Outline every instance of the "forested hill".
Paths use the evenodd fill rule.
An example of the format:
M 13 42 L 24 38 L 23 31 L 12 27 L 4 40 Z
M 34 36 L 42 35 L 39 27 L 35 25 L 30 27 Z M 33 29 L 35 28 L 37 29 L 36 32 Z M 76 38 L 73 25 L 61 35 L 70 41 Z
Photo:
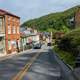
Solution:
M 79 6 L 77 6 L 72 8 L 71 8 L 63 12 L 53 13 L 46 15 L 36 19 L 30 20 L 25 22 L 20 26 L 24 26 L 22 27 L 27 26 L 25 27 L 29 26 L 27 27 L 32 27 L 37 29 L 41 31 L 57 31 L 55 30 L 61 31 L 65 31 L 65 32 L 70 29 L 72 29 L 74 25 L 69 22 L 71 20 L 69 19 L 73 19 L 72 18 L 75 14 L 75 13 L 79 8 Z

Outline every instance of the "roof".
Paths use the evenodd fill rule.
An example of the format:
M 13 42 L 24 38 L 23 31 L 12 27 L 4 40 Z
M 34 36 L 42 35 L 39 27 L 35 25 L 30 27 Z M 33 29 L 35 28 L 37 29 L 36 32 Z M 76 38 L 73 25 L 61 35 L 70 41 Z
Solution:
M 7 15 L 5 14 L 13 16 L 17 18 L 21 18 L 7 11 L 0 9 L 0 12 L 2 12 L 2 15 Z
M 38 34 L 26 34 L 22 32 L 20 32 L 20 35 L 22 38 L 32 36 L 36 36 Z

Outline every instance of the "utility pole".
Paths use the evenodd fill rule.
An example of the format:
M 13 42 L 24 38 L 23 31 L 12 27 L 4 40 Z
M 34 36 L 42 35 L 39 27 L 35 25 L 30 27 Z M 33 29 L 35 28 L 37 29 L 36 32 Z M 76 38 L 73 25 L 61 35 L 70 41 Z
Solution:
M 51 44 L 52 42 L 52 31 L 51 33 Z

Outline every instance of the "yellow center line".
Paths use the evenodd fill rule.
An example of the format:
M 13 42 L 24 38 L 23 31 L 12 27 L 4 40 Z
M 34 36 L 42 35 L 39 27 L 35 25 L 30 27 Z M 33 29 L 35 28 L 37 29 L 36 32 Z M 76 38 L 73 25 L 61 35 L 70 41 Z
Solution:
M 28 71 L 31 66 L 36 59 L 40 54 L 41 53 L 35 53 L 37 54 L 33 57 L 32 58 L 21 70 L 18 74 L 11 79 L 12 80 L 21 80 L 25 74 L 27 74 Z

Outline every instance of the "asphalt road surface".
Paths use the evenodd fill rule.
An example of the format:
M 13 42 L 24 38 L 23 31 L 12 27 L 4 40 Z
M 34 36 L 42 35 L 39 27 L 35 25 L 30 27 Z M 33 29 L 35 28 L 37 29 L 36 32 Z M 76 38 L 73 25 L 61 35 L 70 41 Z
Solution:
M 29 52 L 27 52 L 27 51 L 22 54 L 11 57 L 8 58 L 0 61 L 0 80 L 69 80 L 69 79 L 65 78 L 68 77 L 68 73 L 67 72 L 69 72 L 70 73 L 70 71 L 65 67 L 63 67 L 64 69 L 61 69 L 63 68 L 61 67 L 65 65 L 63 64 L 62 63 L 62 62 L 57 59 L 58 58 L 54 56 L 57 56 L 53 54 L 49 49 L 50 48 L 45 48 L 47 49 L 40 49 L 32 50 Z M 70 77 L 71 74 L 71 77 L 70 80 L 75 80 L 77 80 L 73 77 L 72 77 L 71 73 L 70 75 L 69 73 L 69 77 Z M 60 64 L 62 64 L 62 66 L 61 66 Z M 67 70 L 67 71 L 66 73 L 65 71 Z
M 51 56 L 47 50 L 46 52 L 42 52 L 38 58 L 32 65 L 28 72 L 24 77 L 23 80 L 28 80 L 26 79 L 33 80 L 56 80 L 60 79 L 61 73 L 60 72 L 60 68 L 56 61 L 54 59 L 52 62 Z

